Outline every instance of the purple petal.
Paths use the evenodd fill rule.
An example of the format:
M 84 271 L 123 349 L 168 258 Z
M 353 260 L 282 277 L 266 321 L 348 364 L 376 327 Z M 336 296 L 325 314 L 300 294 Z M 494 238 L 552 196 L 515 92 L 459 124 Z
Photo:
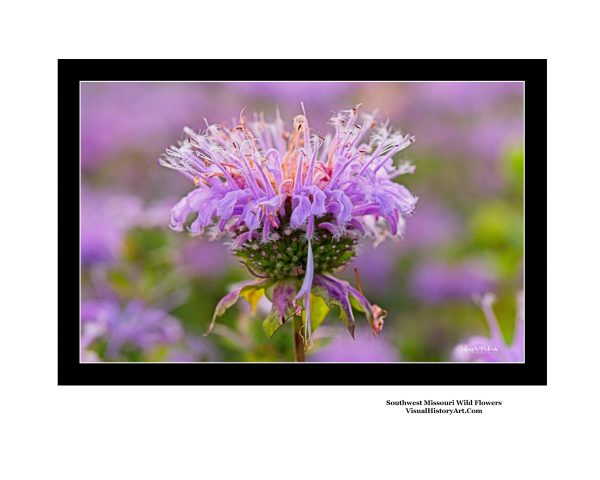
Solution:
M 333 235 L 337 235 L 338 231 L 337 227 L 332 224 L 328 222 L 323 222 L 318 225 L 318 228 L 327 230 L 328 231 Z
M 395 236 L 398 232 L 398 223 L 397 219 L 398 213 L 397 211 L 393 211 L 391 215 L 385 215 L 384 217 L 388 224 L 389 225 L 390 233 Z
M 292 316 L 294 310 L 293 303 L 294 297 L 295 299 L 296 290 L 291 283 L 283 282 L 276 285 L 273 290 L 272 297 L 273 308 L 281 318 L 282 324 L 291 314 Z
M 297 300 L 303 298 L 305 313 L 306 311 L 305 328 L 305 348 L 308 349 L 312 347 L 311 325 L 310 308 L 310 299 L 314 274 L 314 262 L 312 248 L 310 240 L 308 242 L 308 250 L 306 271 L 302 285 L 294 299 Z
M 250 231 L 256 230 L 260 225 L 262 213 L 260 208 L 255 205 L 250 205 L 250 204 L 246 207 L 246 211 L 244 215 L 244 222 L 247 227 Z
M 216 211 L 217 215 L 223 219 L 229 219 L 233 213 L 235 205 L 249 195 L 246 192 L 237 190 L 235 191 L 231 191 L 226 194 L 223 199 L 218 202 Z
M 365 228 L 361 222 L 357 219 L 353 219 L 348 222 L 350 226 L 357 230 L 362 234 L 365 234 L 366 232 Z
M 307 260 L 306 271 L 302 285 L 300 290 L 295 298 L 296 300 L 306 295 L 307 293 L 310 294 L 312 286 L 314 274 L 314 262 L 312 248 L 310 240 L 308 242 L 308 249 Z
M 312 334 L 311 317 L 310 300 L 311 294 L 309 290 L 309 292 L 305 294 L 303 298 L 304 302 L 305 312 L 305 339 L 306 337 L 305 346 L 305 351 L 313 347 Z
M 311 205 L 309 199 L 304 195 L 294 195 L 293 198 L 298 202 L 291 215 L 290 219 L 290 223 L 293 228 L 297 228 L 304 224 L 308 218 L 311 214 Z
M 344 224 L 352 219 L 352 211 L 354 207 L 353 203 L 350 199 L 342 190 L 337 190 L 332 192 L 334 196 L 337 200 L 340 206 L 340 210 L 337 219 L 339 223 Z
M 263 205 L 267 207 L 267 209 L 276 213 L 278 209 L 279 209 L 281 205 L 283 200 L 281 195 L 274 195 L 273 197 L 261 200 L 257 202 L 259 205 Z
M 193 211 L 188 204 L 188 195 L 180 200 L 172 209 L 170 223 L 170 228 L 176 231 L 180 232 L 184 230 L 184 224 L 187 218 Z
M 324 215 L 326 211 L 325 204 L 326 196 L 324 192 L 318 188 L 312 187 L 310 190 L 313 196 L 312 206 L 311 210 L 314 215 L 320 216 Z

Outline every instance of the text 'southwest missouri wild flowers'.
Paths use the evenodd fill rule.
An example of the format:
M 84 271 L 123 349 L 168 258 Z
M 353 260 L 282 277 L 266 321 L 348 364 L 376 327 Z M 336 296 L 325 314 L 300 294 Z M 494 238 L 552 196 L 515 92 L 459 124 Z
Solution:
M 312 130 L 302 105 L 303 114 L 295 117 L 289 131 L 278 113 L 274 123 L 267 123 L 261 113 L 248 122 L 243 115 L 230 126 L 206 124 L 206 129 L 199 133 L 185 127 L 185 140 L 167 150 L 160 160 L 161 165 L 177 170 L 190 179 L 196 187 L 172 208 L 171 229 L 217 238 L 226 237 L 231 250 L 257 279 L 238 286 L 217 304 L 209 332 L 217 318 L 241 298 L 248 300 L 253 307 L 264 294 L 272 301 L 272 310 L 263 323 L 265 332 L 271 337 L 287 320 L 293 319 L 295 324 L 297 359 L 312 346 L 311 335 L 334 305 L 339 311 L 339 316 L 353 336 L 355 325 L 353 308 L 365 314 L 375 335 L 381 331 L 386 312 L 378 306 L 370 303 L 364 295 L 359 280 L 356 287 L 332 275 L 355 256 L 358 246 L 365 241 L 379 243 L 389 236 L 398 238 L 403 232 L 404 218 L 413 212 L 418 199 L 406 187 L 394 181 L 399 176 L 414 172 L 414 167 L 408 163 L 395 164 L 394 156 L 413 142 L 415 137 L 392 130 L 387 122 L 379 124 L 373 114 L 358 115 L 358 107 L 337 114 L 330 120 L 335 132 L 322 137 Z

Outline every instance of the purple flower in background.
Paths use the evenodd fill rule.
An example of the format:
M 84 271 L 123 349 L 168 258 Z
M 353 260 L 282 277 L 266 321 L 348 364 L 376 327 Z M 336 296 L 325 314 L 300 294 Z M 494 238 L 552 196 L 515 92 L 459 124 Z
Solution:
M 455 214 L 437 203 L 425 200 L 419 202 L 419 207 L 411 218 L 410 227 L 404 235 L 401 242 L 387 241 L 378 246 L 366 245 L 362 248 L 352 264 L 359 272 L 364 284 L 376 290 L 380 293 L 390 291 L 397 288 L 393 280 L 397 260 L 408 251 L 431 249 L 449 243 L 459 235 L 460 228 Z
M 384 338 L 374 338 L 372 334 L 367 330 L 361 329 L 356 332 L 355 339 L 352 339 L 346 336 L 337 336 L 330 344 L 319 350 L 310 356 L 310 361 L 317 362 L 397 362 L 401 360 L 398 351 Z
M 117 360 L 126 348 L 142 352 L 150 352 L 160 346 L 174 345 L 183 338 L 183 330 L 178 320 L 159 308 L 147 307 L 140 301 L 132 301 L 122 308 L 116 301 L 110 300 L 99 301 L 89 300 L 81 303 L 81 339 L 82 361 L 98 359 L 96 355 L 90 350 L 91 345 L 97 341 L 106 341 L 105 360 Z
M 84 168 L 92 167 L 103 161 L 130 149 L 151 155 L 160 153 L 171 135 L 179 130 L 181 124 L 192 121 L 196 116 L 199 109 L 206 110 L 206 103 L 202 88 L 194 83 L 128 82 L 82 82 L 81 89 L 81 163 Z
M 231 265 L 231 260 L 230 255 L 226 247 L 220 244 L 202 239 L 195 239 L 195 241 L 187 244 L 181 251 L 180 262 L 188 269 L 196 274 L 203 276 L 210 276 L 217 277 L 223 275 Z
M 403 243 L 406 249 L 422 249 L 433 248 L 452 242 L 458 235 L 460 230 L 460 226 L 455 214 L 450 210 L 444 207 L 438 202 L 425 200 L 419 203 L 419 208 L 415 213 L 411 219 L 411 228 L 406 232 Z
M 202 338 L 189 335 L 185 339 L 181 347 L 171 350 L 168 359 L 171 362 L 205 362 L 218 360 L 218 355 L 216 350 L 213 345 L 212 345 Z
M 139 219 L 143 209 L 141 201 L 136 197 L 108 192 L 98 192 L 85 188 L 81 191 L 81 228 L 80 232 L 81 248 L 81 259 L 84 264 L 106 263 L 116 258 L 123 242 L 123 237 L 127 229 L 131 227 L 132 219 Z
M 498 171 L 498 164 L 509 147 L 523 143 L 523 110 L 524 88 L 522 82 L 416 82 L 397 86 L 387 96 L 391 102 L 390 109 L 410 122 L 412 131 L 420 140 L 415 153 L 457 162 L 466 168 L 465 181 L 469 182 L 468 191 L 478 190 L 487 194 L 502 187 L 502 177 Z
M 165 219 L 169 217 L 170 206 L 163 202 L 145 206 L 140 198 L 131 195 L 107 191 L 98 191 L 87 188 L 82 188 L 81 195 L 81 218 L 80 243 L 82 264 L 87 265 L 102 263 L 110 263 L 116 259 L 123 245 L 125 235 L 128 230 L 135 227 L 149 228 L 164 224 Z
M 352 266 L 360 272 L 360 277 L 363 283 L 370 288 L 378 291 L 379 293 L 391 291 L 396 288 L 392 280 L 395 268 L 395 263 L 401 252 L 400 245 L 396 242 L 387 241 L 382 244 L 377 246 L 371 245 L 366 245 L 362 248 L 352 263 Z M 411 220 L 411 230 L 412 228 L 412 218 Z
M 490 118 L 482 117 L 470 122 L 457 123 L 439 116 L 431 117 L 423 114 L 416 123 L 415 131 L 427 140 L 421 143 L 421 149 L 431 150 L 436 154 L 446 156 L 450 155 L 458 159 L 473 161 L 490 171 L 511 144 L 516 144 L 523 141 L 523 118 L 511 118 L 507 119 L 494 117 Z
M 296 105 L 303 101 L 308 102 L 312 105 L 316 103 L 330 104 L 332 97 L 338 97 L 350 91 L 355 88 L 357 84 L 353 82 L 235 82 L 228 84 L 235 88 L 253 95 L 267 98 L 271 102 L 274 100 L 284 99 Z
M 464 144 L 464 151 L 468 156 L 481 160 L 474 165 L 471 173 L 472 179 L 479 187 L 488 190 L 494 190 L 502 186 L 502 178 L 498 169 L 494 168 L 510 146 L 522 144 L 524 128 L 523 117 L 511 120 L 492 120 L 479 122 L 472 129 L 468 139 Z
M 489 328 L 489 337 L 475 336 L 470 337 L 455 347 L 452 354 L 452 360 L 460 362 L 524 362 L 524 297 L 521 292 L 517 298 L 517 312 L 512 343 L 506 344 L 494 312 L 492 308 L 495 298 L 493 294 L 487 293 L 477 299 L 482 309 Z
M 278 308 L 275 301 L 272 313 L 264 322 L 265 331 L 271 335 L 292 316 L 302 317 L 303 329 L 301 335 L 305 350 L 311 347 L 313 295 L 319 296 L 329 307 L 336 305 L 350 333 L 355 330 L 351 305 L 365 313 L 374 333 L 380 333 L 386 313 L 380 307 L 370 304 L 361 292 L 329 274 L 353 259 L 357 244 L 367 239 L 377 244 L 389 236 L 401 236 L 405 218 L 413 213 L 417 200 L 406 187 L 394 181 L 396 177 L 413 172 L 415 168 L 406 163 L 396 166 L 392 157 L 412 143 L 414 138 L 375 121 L 375 114 L 360 116 L 355 108 L 336 115 L 330 120 L 335 132 L 324 137 L 313 134 L 305 114 L 296 116 L 291 131 L 287 131 L 281 117 L 269 124 L 257 113 L 249 124 L 242 115 L 237 126 L 207 124 L 202 134 L 185 127 L 186 138 L 177 146 L 171 147 L 160 160 L 161 165 L 177 170 L 192 181 L 195 188 L 174 206 L 171 218 L 171 228 L 215 238 L 226 237 L 231 250 L 260 281 L 241 286 L 223 298 L 217 307 L 212 323 L 241 297 L 254 302 L 266 291 L 285 283 L 295 292 L 294 296 L 286 295 L 285 308 Z
M 432 109 L 438 112 L 444 111 L 456 113 L 462 116 L 466 113 L 475 114 L 480 114 L 484 111 L 514 100 L 522 100 L 524 88 L 523 82 L 418 82 L 414 84 L 413 93 L 417 98 L 415 103 L 422 111 Z
M 493 272 L 482 263 L 471 262 L 457 265 L 450 265 L 442 263 L 428 263 L 418 266 L 413 273 L 411 280 L 411 291 L 417 298 L 430 303 L 439 303 L 451 299 L 466 299 L 477 293 L 488 291 L 495 285 Z
M 479 158 L 489 163 L 497 161 L 511 142 L 515 143 L 523 141 L 523 133 L 524 131 L 523 118 L 509 120 L 492 120 L 479 122 L 472 128 L 469 140 L 465 145 L 469 154 L 476 158 Z

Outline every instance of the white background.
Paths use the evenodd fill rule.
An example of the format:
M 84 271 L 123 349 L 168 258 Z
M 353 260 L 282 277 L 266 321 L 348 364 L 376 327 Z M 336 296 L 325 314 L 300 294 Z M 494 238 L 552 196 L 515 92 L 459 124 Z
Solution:
M 599 204 L 598 113 L 599 109 L 598 16 L 586 2 L 447 2 L 331 2 L 306 0 L 295 2 L 163 2 L 104 1 L 96 2 L 4 2 L 1 11 L 0 124 L 1 152 L 0 323 L 0 477 L 6 479 L 117 479 L 250 478 L 271 479 L 340 478 L 344 479 L 431 478 L 592 478 L 597 470 L 599 328 Z M 490 387 L 486 388 L 390 387 L 254 388 L 56 387 L 56 78 L 57 58 L 122 58 L 294 57 L 399 58 L 549 58 L 549 342 L 549 387 Z M 458 398 L 502 399 L 504 406 L 476 416 L 407 416 L 400 407 L 384 407 L 385 399 Z M 528 282 L 537 282 L 536 272 L 528 272 Z M 535 315 L 536 305 L 528 304 L 528 315 Z M 544 157 L 526 159 L 541 164 Z

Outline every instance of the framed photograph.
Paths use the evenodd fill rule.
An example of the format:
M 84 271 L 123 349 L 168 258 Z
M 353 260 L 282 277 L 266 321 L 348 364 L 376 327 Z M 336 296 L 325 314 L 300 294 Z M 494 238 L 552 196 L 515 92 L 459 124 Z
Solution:
M 59 385 L 89 385 L 526 385 L 546 385 L 546 60 L 59 60 Z

